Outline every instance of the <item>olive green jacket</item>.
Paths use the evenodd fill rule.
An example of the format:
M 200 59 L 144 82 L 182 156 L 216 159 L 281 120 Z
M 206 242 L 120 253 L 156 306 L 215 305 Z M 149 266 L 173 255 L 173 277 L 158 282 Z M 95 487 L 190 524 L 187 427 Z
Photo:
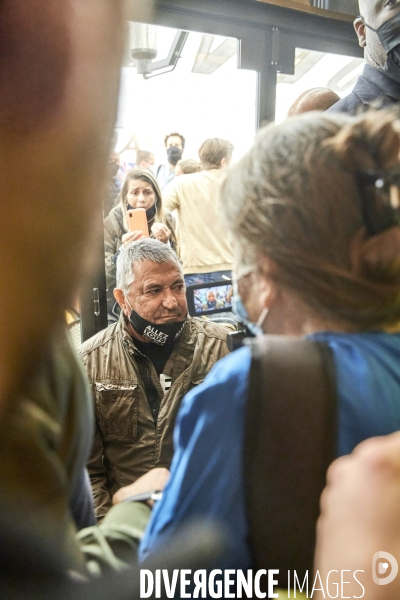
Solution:
M 112 495 L 120 488 L 131 483 L 154 467 L 170 467 L 173 453 L 173 432 L 175 420 L 183 397 L 190 389 L 202 382 L 214 364 L 228 353 L 226 341 L 227 329 L 209 321 L 196 318 L 189 318 L 164 368 L 164 374 L 172 378 L 171 388 L 164 394 L 156 371 L 150 360 L 144 357 L 146 374 L 158 392 L 160 404 L 157 422 L 154 422 L 137 362 L 137 356 L 141 356 L 126 328 L 123 313 L 119 321 L 83 344 L 81 351 L 83 362 L 93 389 L 96 421 L 94 443 L 88 467 L 92 485 L 97 517 L 101 520 L 111 506 Z
M 80 475 L 85 466 L 91 447 L 93 435 L 93 419 L 91 394 L 81 362 L 65 330 L 61 328 L 53 338 L 34 373 L 28 373 L 23 392 L 16 394 L 3 413 L 0 425 L 1 438 L 0 455 L 0 537 L 2 541 L 3 565 L 10 573 L 9 562 L 15 567 L 15 577 L 28 577 L 27 564 L 37 565 L 36 580 L 43 576 L 41 569 L 59 568 L 61 572 L 73 571 L 77 573 L 96 575 L 136 565 L 137 548 L 150 516 L 150 509 L 142 503 L 122 503 L 113 507 L 100 527 L 91 527 L 77 532 L 70 511 L 70 502 L 76 488 L 80 483 Z M 15 564 L 16 554 L 20 560 Z
M 43 354 L 41 362 L 34 373 L 28 373 L 24 391 L 14 397 L 1 420 L 0 473 L 1 489 L 3 494 L 22 520 L 30 521 L 38 526 L 44 536 L 54 536 L 57 540 L 60 559 L 68 568 L 79 570 L 85 566 L 75 537 L 76 529 L 70 513 L 69 503 L 77 487 L 89 453 L 93 426 L 93 419 L 90 392 L 82 366 L 69 338 L 62 328 L 54 337 Z

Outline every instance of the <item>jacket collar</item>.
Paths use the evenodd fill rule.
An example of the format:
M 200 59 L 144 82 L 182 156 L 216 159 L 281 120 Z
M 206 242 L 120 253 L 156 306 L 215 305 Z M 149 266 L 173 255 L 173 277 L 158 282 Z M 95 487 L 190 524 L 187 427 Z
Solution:
M 394 81 L 382 72 L 370 65 L 365 64 L 362 75 L 358 79 L 353 91 L 361 100 L 365 104 L 369 104 L 386 96 L 393 99 L 395 101 L 400 101 L 400 84 Z

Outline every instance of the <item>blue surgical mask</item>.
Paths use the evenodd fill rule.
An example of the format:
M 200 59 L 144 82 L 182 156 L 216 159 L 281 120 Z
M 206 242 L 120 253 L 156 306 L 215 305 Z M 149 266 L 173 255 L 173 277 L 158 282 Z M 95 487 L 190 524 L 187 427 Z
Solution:
M 264 308 L 261 313 L 256 323 L 252 322 L 249 317 L 248 313 L 242 301 L 238 291 L 238 279 L 234 276 L 233 283 L 232 310 L 240 320 L 243 324 L 244 323 L 251 333 L 255 336 L 260 336 L 264 334 L 262 329 L 262 325 L 266 317 L 268 312 L 268 308 Z

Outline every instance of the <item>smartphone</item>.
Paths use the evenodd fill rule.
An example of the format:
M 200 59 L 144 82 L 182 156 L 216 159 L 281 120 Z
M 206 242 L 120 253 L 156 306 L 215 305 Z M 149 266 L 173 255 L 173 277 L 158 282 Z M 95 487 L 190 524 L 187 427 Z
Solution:
M 208 315 L 222 312 L 228 312 L 232 311 L 232 284 L 228 281 L 224 280 L 205 284 L 199 284 L 188 286 L 186 291 L 189 311 L 190 316 Z
M 143 208 L 139 208 L 137 209 L 130 209 L 127 211 L 128 219 L 128 229 L 131 233 L 131 231 L 141 231 L 145 237 L 149 237 L 149 233 L 146 215 L 146 210 Z

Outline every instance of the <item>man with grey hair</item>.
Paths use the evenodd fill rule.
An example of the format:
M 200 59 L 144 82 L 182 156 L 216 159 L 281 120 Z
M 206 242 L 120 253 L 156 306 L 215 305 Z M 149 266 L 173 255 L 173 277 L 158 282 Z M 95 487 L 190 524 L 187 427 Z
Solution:
M 185 286 L 181 265 L 175 253 L 169 246 L 155 240 L 144 238 L 121 250 L 117 263 L 117 286 L 113 294 L 121 308 L 120 320 L 86 342 L 82 346 L 83 361 L 94 392 L 96 419 L 96 430 L 92 452 L 88 467 L 93 490 L 97 517 L 102 520 L 112 504 L 112 496 L 118 489 L 131 483 L 154 467 L 169 467 L 172 459 L 173 447 L 172 439 L 174 423 L 182 398 L 188 391 L 201 382 L 214 364 L 228 353 L 226 342 L 227 330 L 212 322 L 188 316 Z
M 399 102 L 400 98 L 400 2 L 385 0 L 359 0 L 360 15 L 354 20 L 354 27 L 358 36 L 359 44 L 364 50 L 365 66 L 362 74 L 358 79 L 354 88 L 350 94 L 332 106 L 328 111 L 354 113 L 367 109 L 372 103 L 380 108 L 389 107 Z

